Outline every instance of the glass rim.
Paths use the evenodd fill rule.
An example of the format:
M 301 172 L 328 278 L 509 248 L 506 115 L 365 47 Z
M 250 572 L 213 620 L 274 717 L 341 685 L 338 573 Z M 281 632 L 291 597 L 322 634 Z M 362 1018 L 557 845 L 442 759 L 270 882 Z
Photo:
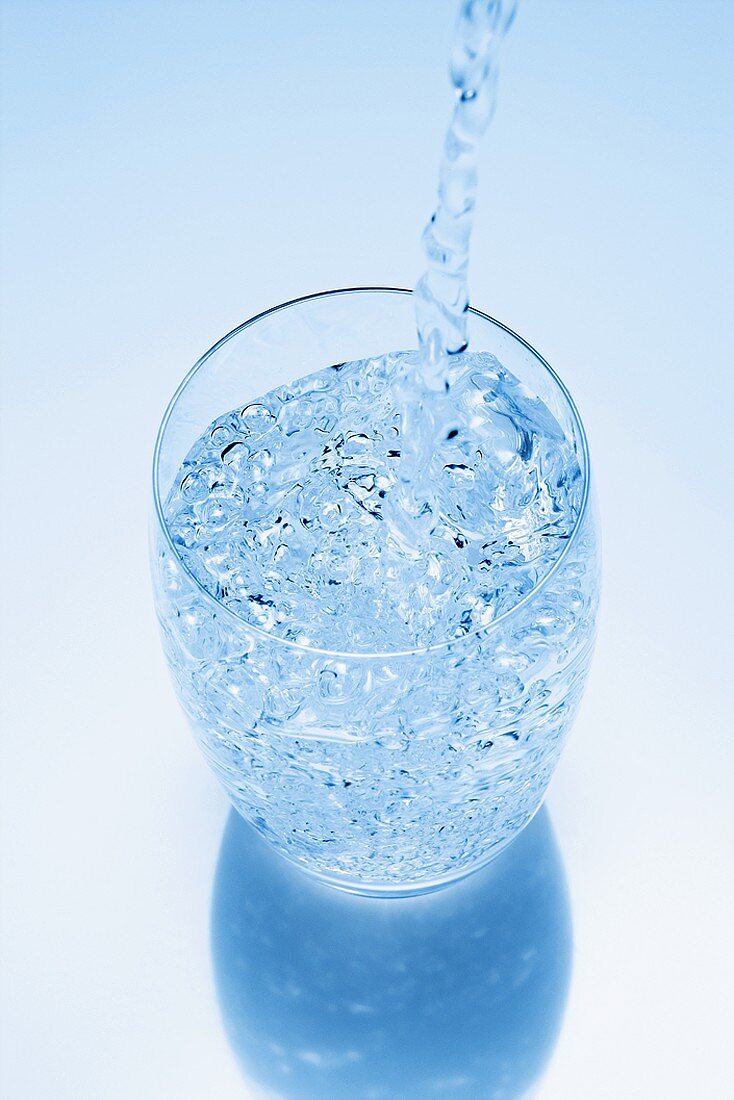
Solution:
M 255 636 L 274 645 L 282 645 L 305 653 L 343 660 L 373 660 L 412 657 L 461 646 L 480 635 L 489 635 L 531 603 L 543 590 L 565 561 L 576 541 L 589 506 L 590 492 L 590 457 L 585 429 L 576 405 L 565 384 L 546 360 L 521 336 L 492 316 L 470 306 L 468 312 L 495 326 L 520 344 L 538 361 L 558 388 L 570 411 L 581 447 L 583 483 L 581 506 L 565 545 L 549 570 L 521 599 L 490 622 L 462 635 L 427 645 L 400 650 L 360 651 L 331 650 L 280 637 L 240 616 L 230 607 L 216 599 L 200 582 L 175 547 L 163 511 L 158 482 L 160 457 L 166 431 L 178 401 L 194 377 L 212 356 L 228 341 L 265 318 L 286 309 L 312 300 L 361 293 L 413 295 L 409 288 L 382 286 L 355 286 L 310 293 L 268 308 L 243 322 L 221 338 L 195 362 L 177 387 L 167 406 L 157 432 L 153 455 L 152 476 L 155 514 L 169 548 L 180 567 L 193 585 L 216 611 L 232 618 L 240 627 L 252 632 Z

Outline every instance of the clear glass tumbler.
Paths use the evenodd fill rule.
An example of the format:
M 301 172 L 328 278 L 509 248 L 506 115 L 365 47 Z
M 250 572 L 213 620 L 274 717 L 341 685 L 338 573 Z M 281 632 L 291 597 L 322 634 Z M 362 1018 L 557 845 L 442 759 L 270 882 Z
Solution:
M 189 449 L 218 415 L 327 366 L 416 346 L 412 292 L 390 288 L 353 288 L 309 296 L 278 306 L 245 322 L 207 352 L 184 379 L 166 411 L 156 442 L 153 475 L 152 574 L 163 644 L 176 691 L 206 757 L 238 811 L 279 853 L 326 883 L 357 893 L 390 896 L 427 892 L 459 879 L 487 863 L 525 826 L 539 808 L 579 702 L 592 656 L 599 591 L 598 539 L 585 434 L 572 399 L 549 365 L 523 340 L 492 318 L 472 309 L 469 327 L 471 350 L 490 352 L 550 409 L 574 449 L 583 478 L 583 498 L 576 524 L 554 565 L 520 601 L 481 630 L 423 648 L 397 652 L 343 653 L 283 640 L 239 617 L 202 587 L 179 557 L 165 520 L 164 501 Z

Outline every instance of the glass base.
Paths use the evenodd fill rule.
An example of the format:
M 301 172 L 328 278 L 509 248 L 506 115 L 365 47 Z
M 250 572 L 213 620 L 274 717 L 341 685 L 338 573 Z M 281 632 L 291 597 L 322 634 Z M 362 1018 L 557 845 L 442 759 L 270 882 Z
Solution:
M 292 859 L 280 850 L 269 844 L 280 858 L 303 873 L 315 882 L 344 893 L 373 898 L 405 898 L 425 895 L 439 891 L 463 880 L 483 869 L 505 850 L 524 828 L 527 822 L 516 833 L 493 846 L 489 852 L 480 859 L 436 878 L 414 882 L 382 884 L 362 881 L 337 874 L 326 874 L 315 871 L 303 863 Z

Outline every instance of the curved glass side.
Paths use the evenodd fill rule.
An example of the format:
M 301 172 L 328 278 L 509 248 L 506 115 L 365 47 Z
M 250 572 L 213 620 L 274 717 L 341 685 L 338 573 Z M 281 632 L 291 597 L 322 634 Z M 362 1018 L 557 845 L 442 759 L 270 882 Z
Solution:
M 555 566 L 517 605 L 481 630 L 426 649 L 400 653 L 336 653 L 279 639 L 243 620 L 204 591 L 178 558 L 157 513 L 153 523 L 152 571 L 163 644 L 176 691 L 204 753 L 238 811 L 286 858 L 332 885 L 367 894 L 394 895 L 430 891 L 473 872 L 495 856 L 530 821 L 540 805 L 583 692 L 593 647 L 599 588 L 598 540 L 584 437 L 573 405 L 558 379 L 528 345 L 495 322 L 476 313 L 471 318 L 473 347 L 493 353 L 534 393 L 541 397 L 577 447 L 588 503 Z M 170 406 L 158 444 L 156 474 L 161 486 L 214 414 L 265 392 L 287 375 L 301 375 L 343 357 L 399 347 L 413 323 L 409 293 L 370 290 L 332 293 L 283 306 L 238 329 L 201 360 Z

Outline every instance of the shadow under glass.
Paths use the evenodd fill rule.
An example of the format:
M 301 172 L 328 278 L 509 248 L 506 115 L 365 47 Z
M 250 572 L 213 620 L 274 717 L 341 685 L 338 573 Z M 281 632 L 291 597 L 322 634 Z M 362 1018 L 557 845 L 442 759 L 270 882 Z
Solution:
M 509 1100 L 523 1095 L 540 1076 L 550 1056 L 561 1025 L 571 971 L 571 921 L 563 867 L 546 811 L 542 810 L 525 830 L 487 869 L 434 895 L 396 900 L 353 897 L 321 886 L 274 856 L 254 832 L 233 810 L 224 834 L 215 881 L 212 914 L 212 953 L 219 1002 L 230 1043 L 249 1078 L 286 1100 L 395 1100 L 423 1100 L 435 1096 Z

